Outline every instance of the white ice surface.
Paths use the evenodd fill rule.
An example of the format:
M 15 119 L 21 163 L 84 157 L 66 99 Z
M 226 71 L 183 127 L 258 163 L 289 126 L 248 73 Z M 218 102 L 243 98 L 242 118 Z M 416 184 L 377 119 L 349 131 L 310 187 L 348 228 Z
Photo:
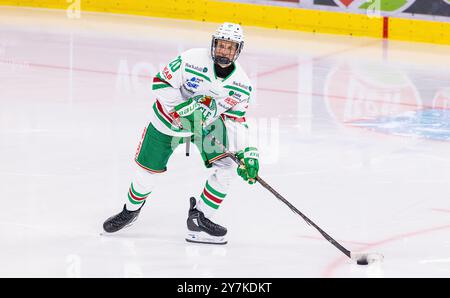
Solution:
M 100 236 L 103 220 L 121 210 L 129 186 L 135 150 L 151 106 L 150 79 L 162 65 L 182 51 L 194 47 L 209 47 L 211 33 L 218 24 L 83 13 L 81 19 L 68 19 L 64 11 L 33 10 L 0 7 L 0 277 L 39 277 L 342 277 L 450 277 L 450 143 L 376 133 L 348 125 L 352 120 L 405 112 L 433 106 L 450 107 L 450 47 L 416 43 L 396 42 L 245 27 L 246 43 L 240 61 L 253 81 L 257 93 L 248 116 L 259 137 L 262 164 L 260 175 L 288 200 L 351 251 L 380 252 L 386 257 L 383 263 L 362 267 L 348 261 L 345 256 L 260 185 L 250 186 L 236 179 L 216 218 L 229 232 L 227 246 L 186 244 L 184 237 L 189 195 L 200 195 L 207 173 L 197 153 L 186 159 L 181 146 L 175 153 L 135 225 L 112 236 Z

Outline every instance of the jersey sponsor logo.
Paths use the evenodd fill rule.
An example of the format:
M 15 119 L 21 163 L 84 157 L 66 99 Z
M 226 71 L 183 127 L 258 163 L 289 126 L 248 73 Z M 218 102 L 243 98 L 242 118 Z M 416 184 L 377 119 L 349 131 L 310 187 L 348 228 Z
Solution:
M 230 97 L 228 97 L 224 100 L 225 102 L 226 103 L 230 105 L 233 106 L 239 103 L 240 102 Z
M 186 81 L 185 85 L 191 89 L 195 89 L 199 88 L 200 84 L 199 83 L 203 82 L 203 80 L 196 77 L 192 77 Z
M 232 97 L 237 99 L 237 100 L 241 101 L 242 99 L 241 100 L 242 94 L 240 93 L 234 93 L 232 96 Z
M 242 93 L 241 95 L 241 93 L 237 93 L 231 90 L 230 92 L 229 90 L 229 96 L 231 96 L 238 100 L 240 102 L 241 100 Z
M 192 112 L 199 108 L 199 104 L 196 102 L 194 102 L 194 103 L 187 106 L 181 109 L 177 112 L 179 117 L 184 117 L 188 115 L 192 114 Z
M 218 103 L 217 101 L 218 106 L 222 107 L 224 110 L 227 110 L 231 108 L 231 107 L 226 105 L 223 103 L 219 101 Z
M 250 91 L 252 90 L 252 87 L 250 86 L 245 85 L 239 82 L 233 81 L 232 84 L 236 86 L 244 89 Z
M 215 90 L 209 89 L 209 92 L 216 96 L 220 96 L 220 94 L 219 93 L 214 91 Z
M 189 80 L 187 83 L 186 81 L 186 85 L 191 88 L 193 89 L 197 89 L 199 86 L 198 84 L 190 82 Z
M 240 103 L 241 102 L 230 97 L 228 97 L 224 99 L 222 103 L 222 101 L 218 101 L 217 104 L 219 106 L 225 110 L 229 110 L 230 109 L 236 105 Z
M 167 80 L 171 80 L 173 77 L 168 67 L 166 66 L 163 70 L 163 74 L 164 76 Z
M 204 82 L 204 80 L 198 77 L 195 76 L 191 78 L 188 80 L 195 83 L 199 83 Z
M 184 64 L 186 65 L 186 67 L 190 68 L 197 71 L 206 73 L 208 70 L 208 68 L 206 67 L 196 66 L 189 63 Z

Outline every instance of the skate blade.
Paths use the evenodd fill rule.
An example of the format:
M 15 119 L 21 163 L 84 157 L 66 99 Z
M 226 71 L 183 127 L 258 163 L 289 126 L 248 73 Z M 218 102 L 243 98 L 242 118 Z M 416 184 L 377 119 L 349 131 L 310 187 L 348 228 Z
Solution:
M 192 243 L 211 244 L 222 245 L 227 244 L 227 240 L 226 240 L 225 236 L 212 236 L 204 232 L 195 232 L 189 231 L 185 239 L 188 242 Z

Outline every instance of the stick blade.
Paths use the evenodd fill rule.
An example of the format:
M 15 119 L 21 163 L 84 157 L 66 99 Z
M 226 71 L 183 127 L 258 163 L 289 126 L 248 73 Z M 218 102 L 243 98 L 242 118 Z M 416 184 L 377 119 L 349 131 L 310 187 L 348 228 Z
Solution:
M 352 251 L 351 255 L 351 259 L 358 264 L 370 264 L 378 262 L 382 262 L 384 260 L 384 256 L 380 253 L 353 253 Z

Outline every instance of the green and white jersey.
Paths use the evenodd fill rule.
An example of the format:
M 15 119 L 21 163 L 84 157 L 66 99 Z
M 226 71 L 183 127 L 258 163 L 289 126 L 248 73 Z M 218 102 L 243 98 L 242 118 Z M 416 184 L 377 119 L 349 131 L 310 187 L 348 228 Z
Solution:
M 243 134 L 242 129 L 246 130 L 245 115 L 253 90 L 249 79 L 239 63 L 235 62 L 235 69 L 229 76 L 223 79 L 216 76 L 214 65 L 209 49 L 192 49 L 182 53 L 162 69 L 153 79 L 152 89 L 155 97 L 155 102 L 152 109 L 152 122 L 156 129 L 165 134 L 182 137 L 191 136 L 190 132 L 179 130 L 169 113 L 174 112 L 174 107 L 197 95 L 209 95 L 212 99 L 206 103 L 207 115 L 207 123 L 222 117 L 226 125 L 230 139 L 236 139 L 235 135 L 230 134 Z

